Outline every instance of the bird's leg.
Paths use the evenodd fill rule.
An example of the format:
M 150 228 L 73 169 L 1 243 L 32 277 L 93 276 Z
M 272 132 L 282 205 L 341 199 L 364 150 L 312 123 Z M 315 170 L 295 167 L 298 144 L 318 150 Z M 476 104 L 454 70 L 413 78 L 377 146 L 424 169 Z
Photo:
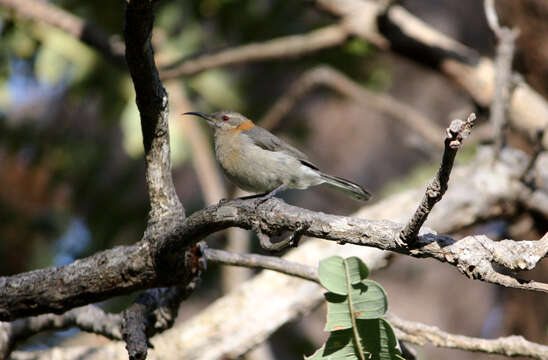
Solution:
M 262 193 L 250 195 L 245 196 L 236 198 L 233 200 L 241 200 L 260 199 L 261 203 L 273 197 L 278 193 L 286 189 L 287 189 L 287 184 L 282 184 L 277 187 L 271 191 L 266 193 Z M 231 200 L 232 199 L 222 199 L 219 201 L 219 205 L 222 205 L 227 202 Z
M 258 198 L 263 196 L 268 193 L 260 193 L 258 194 L 248 195 L 246 196 L 236 198 L 239 200 L 248 200 Z
M 261 203 L 266 201 L 270 199 L 276 195 L 278 193 L 286 189 L 287 189 L 288 185 L 284 183 L 283 183 L 268 193 L 265 194 L 259 198 Z

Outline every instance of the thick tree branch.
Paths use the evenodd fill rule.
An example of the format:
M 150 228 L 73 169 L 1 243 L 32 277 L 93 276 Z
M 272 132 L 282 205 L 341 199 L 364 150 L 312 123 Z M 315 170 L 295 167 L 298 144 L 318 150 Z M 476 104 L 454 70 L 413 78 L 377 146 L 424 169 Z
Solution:
M 395 328 L 398 339 L 404 341 L 422 346 L 426 343 L 430 343 L 435 346 L 479 352 L 490 354 L 497 354 L 509 356 L 520 356 L 538 359 L 545 359 L 548 355 L 548 347 L 528 341 L 522 337 L 516 336 L 494 339 L 484 339 L 451 334 L 443 331 L 436 327 L 414 322 L 403 320 L 392 314 L 388 314 L 387 318 Z M 221 250 L 205 249 L 205 256 L 209 261 L 224 264 L 266 269 L 312 281 L 318 283 L 317 268 L 312 266 L 298 263 L 284 259 L 273 257 L 248 254 L 235 254 Z M 39 359 L 43 356 L 27 354 L 22 358 L 23 353 L 17 353 L 13 359 Z M 84 358 L 89 359 L 97 359 L 103 354 L 92 351 L 87 353 Z M 163 347 L 166 343 L 161 341 L 157 347 L 166 358 L 172 358 Z M 211 353 L 201 352 L 201 357 L 208 359 L 213 358 Z M 86 353 L 82 350 L 77 349 L 73 355 Z M 235 357 L 243 352 L 232 352 Z M 346 251 L 346 256 L 350 255 L 353 251 Z M 318 295 L 323 291 L 318 287 Z M 309 247 L 310 243 L 303 247 Z M 305 252 L 311 250 L 305 248 Z M 379 265 L 373 265 L 374 269 Z M 65 352 L 71 351 L 66 348 Z M 177 345 L 171 343 L 172 347 Z
M 548 288 L 545 284 L 517 279 L 511 274 L 502 274 L 495 270 L 495 263 L 509 270 L 530 270 L 547 252 L 548 235 L 539 241 L 493 241 L 484 236 L 468 236 L 458 241 L 448 236 L 436 235 L 423 227 L 423 235 L 418 237 L 417 247 L 413 249 L 399 245 L 399 234 L 403 227 L 400 223 L 385 220 L 376 221 L 324 214 L 288 205 L 276 198 L 262 203 L 255 200 L 234 200 L 198 211 L 174 227 L 166 230 L 162 237 L 150 242 L 145 241 L 133 246 L 111 249 L 63 267 L 43 269 L 0 278 L 0 320 L 7 320 L 48 312 L 62 312 L 71 308 L 140 289 L 179 284 L 185 279 L 192 280 L 192 263 L 183 254 L 188 247 L 212 233 L 233 226 L 249 229 L 259 228 L 267 235 L 296 230 L 304 222 L 311 225 L 304 231 L 305 235 L 336 241 L 389 250 L 417 257 L 429 257 L 452 264 L 468 277 L 510 287 L 547 292 Z M 445 205 L 440 211 L 430 215 L 429 221 L 435 221 L 440 231 L 450 231 L 449 224 L 470 224 L 470 219 L 483 219 L 502 214 L 513 201 L 525 201 L 525 193 L 532 199 L 543 190 L 532 192 L 518 180 L 527 160 L 520 151 L 506 149 L 495 167 L 486 164 L 486 157 L 493 158 L 491 153 L 482 156 L 452 183 L 453 192 L 449 191 L 444 198 Z M 537 171 L 544 174 L 546 170 L 537 164 Z M 81 284 L 87 284 L 83 296 Z M 503 201 L 505 208 L 499 207 Z
M 140 294 L 132 305 L 121 313 L 121 331 L 130 359 L 146 359 L 148 347 L 150 347 L 149 338 L 160 332 L 170 328 L 174 323 L 177 316 L 180 303 L 189 297 L 200 282 L 203 271 L 206 269 L 206 261 L 203 255 L 203 247 L 199 244 L 190 251 L 194 258 L 191 262 L 197 265 L 193 271 L 195 275 L 194 279 L 184 285 L 175 286 L 167 288 L 158 288 L 148 290 Z
M 154 241 L 158 234 L 162 234 L 176 227 L 185 217 L 185 211 L 176 193 L 171 172 L 168 115 L 169 115 L 168 96 L 160 80 L 155 63 L 151 41 L 154 17 L 153 0 L 128 0 L 125 9 L 125 21 L 124 32 L 126 44 L 126 59 L 136 92 L 136 101 L 140 114 L 146 165 L 146 178 L 151 208 L 143 242 L 151 242 L 153 247 L 157 245 Z M 202 270 L 199 266 L 188 268 L 188 264 L 200 264 L 201 254 L 186 249 L 180 255 L 187 270 L 176 286 L 165 289 L 153 289 L 140 294 L 134 304 L 122 313 L 122 332 L 130 359 L 135 360 L 146 359 L 149 343 L 148 338 L 157 331 L 172 327 L 180 302 L 187 297 L 195 287 Z M 192 278 L 186 274 L 195 273 Z M 178 263 L 175 258 L 171 263 Z
M 342 44 L 347 38 L 348 34 L 344 24 L 336 24 L 304 34 L 288 36 L 262 42 L 235 47 L 212 54 L 207 54 L 184 60 L 178 63 L 164 67 L 161 72 L 161 78 L 165 80 L 193 74 L 212 68 L 240 63 L 300 56 L 306 54 L 326 48 Z
M 103 30 L 62 9 L 57 7 L 50 2 L 35 0 L 0 0 L 0 6 L 13 10 L 16 15 L 33 20 L 42 22 L 62 30 L 86 44 L 97 50 L 108 60 L 120 68 L 126 68 L 124 56 L 124 44 L 118 37 L 106 34 Z
M 63 330 L 72 327 L 77 327 L 84 331 L 102 335 L 115 340 L 121 340 L 122 336 L 120 331 L 121 319 L 119 315 L 112 314 L 108 314 L 98 307 L 90 305 L 84 307 L 73 309 L 61 315 L 47 314 L 34 317 L 19 319 L 12 322 L 0 322 L 0 359 L 6 359 L 18 341 L 19 343 L 38 333 L 50 330 Z
M 192 281 L 186 287 L 180 286 L 176 286 L 165 288 L 151 289 L 140 294 L 132 305 L 121 314 L 122 324 L 121 328 L 123 336 L 130 359 L 145 359 L 150 345 L 149 338 L 155 334 L 171 327 L 177 316 L 180 303 L 190 295 L 196 286 L 199 278 L 198 276 L 196 281 Z
M 150 351 L 152 355 L 158 353 L 166 360 L 185 358 L 217 359 L 230 356 L 235 357 L 241 356 L 258 344 L 285 323 L 312 310 L 324 300 L 322 289 L 310 282 L 269 271 L 260 274 L 237 290 L 220 299 L 188 321 L 177 325 L 152 339 L 155 347 Z M 425 224 L 442 232 L 450 233 L 491 218 L 515 213 L 517 207 L 511 205 L 525 192 L 521 182 L 517 180 L 522 172 L 520 166 L 528 161 L 523 154 L 507 148 L 502 152 L 501 161 L 492 166 L 492 150 L 480 148 L 476 161 L 466 166 L 455 167 L 452 176 L 452 183 L 444 197 L 444 201 L 434 208 Z M 342 246 L 332 242 L 311 239 L 289 252 L 284 258 L 292 261 L 317 267 L 318 260 L 336 254 L 344 257 L 359 256 L 373 272 L 385 265 L 389 253 L 366 247 L 347 244 Z M 403 192 L 361 210 L 356 217 L 373 219 L 407 219 L 423 195 L 423 187 Z M 98 359 L 127 359 L 127 352 L 119 344 L 111 344 L 107 346 L 59 349 L 67 358 L 81 357 L 87 360 Z M 47 358 L 52 351 L 35 354 L 17 352 L 13 354 L 13 359 Z M 535 166 L 540 176 L 545 176 L 547 168 L 541 160 Z M 240 326 L 243 322 L 250 325 L 245 327 Z
M 131 0 L 126 4 L 124 33 L 126 41 L 126 59 L 135 89 L 137 105 L 140 113 L 146 164 L 146 177 L 151 205 L 151 211 L 149 215 L 149 223 L 154 223 L 175 217 L 181 221 L 184 217 L 184 210 L 176 194 L 172 179 L 170 155 L 168 118 L 169 111 L 167 94 L 160 80 L 154 61 L 153 51 L 150 41 L 152 35 L 153 19 L 153 1 L 141 0 Z
M 418 233 L 436 203 L 440 201 L 447 190 L 449 178 L 452 170 L 455 157 L 462 144 L 462 141 L 468 137 L 471 129 L 475 123 L 476 116 L 472 112 L 466 121 L 458 120 L 454 120 L 447 129 L 447 135 L 445 141 L 445 146 L 440 167 L 436 175 L 429 184 L 426 190 L 425 195 L 419 206 L 410 220 L 400 234 L 400 239 L 411 247 L 415 246 Z

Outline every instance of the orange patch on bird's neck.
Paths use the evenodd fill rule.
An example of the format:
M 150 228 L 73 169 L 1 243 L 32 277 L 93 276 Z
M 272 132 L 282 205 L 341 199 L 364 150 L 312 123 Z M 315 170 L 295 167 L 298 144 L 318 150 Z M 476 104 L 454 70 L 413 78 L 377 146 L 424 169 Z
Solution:
M 244 122 L 237 127 L 236 128 L 235 130 L 241 131 L 245 131 L 250 129 L 254 127 L 256 125 L 250 120 L 248 120 Z

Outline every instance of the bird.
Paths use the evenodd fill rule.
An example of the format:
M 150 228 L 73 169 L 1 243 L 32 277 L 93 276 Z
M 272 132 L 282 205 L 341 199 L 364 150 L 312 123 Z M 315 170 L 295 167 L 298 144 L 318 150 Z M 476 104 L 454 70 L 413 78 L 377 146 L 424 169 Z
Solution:
M 255 193 L 259 193 L 263 200 L 269 199 L 278 193 L 286 189 L 306 189 L 312 186 L 324 184 L 343 192 L 358 200 L 365 201 L 370 200 L 371 194 L 361 186 L 351 181 L 324 173 L 315 165 L 310 162 L 305 154 L 280 139 L 267 130 L 257 125 L 240 113 L 232 111 L 220 111 L 209 114 L 198 112 L 186 112 L 181 115 L 194 115 L 205 119 L 210 127 L 214 129 L 214 138 L 216 158 L 228 179 L 234 184 L 244 190 Z

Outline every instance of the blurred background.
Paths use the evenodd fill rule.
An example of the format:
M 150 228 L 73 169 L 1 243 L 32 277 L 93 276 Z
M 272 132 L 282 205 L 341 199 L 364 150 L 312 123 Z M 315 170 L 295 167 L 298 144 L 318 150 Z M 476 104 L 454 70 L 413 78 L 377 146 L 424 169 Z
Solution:
M 0 275 L 8 275 L 41 267 L 63 265 L 103 249 L 139 241 L 146 223 L 148 204 L 145 182 L 141 131 L 132 83 L 127 73 L 112 65 L 93 49 L 61 31 L 38 22 L 20 18 L 0 6 Z M 217 68 L 166 82 L 172 108 L 170 119 L 174 183 L 188 214 L 238 192 L 223 178 L 211 157 L 211 135 L 203 122 L 178 115 L 185 111 L 235 110 L 260 123 L 271 107 L 312 69 L 326 65 L 379 95 L 388 95 L 411 107 L 431 121 L 432 129 L 443 129 L 453 117 L 465 117 L 471 110 L 480 112 L 480 122 L 486 121 L 485 109 L 478 109 L 469 97 L 441 74 L 355 38 L 341 45 L 299 57 Z M 425 184 L 435 171 L 442 153 L 395 118 L 364 102 L 359 103 L 328 86 L 317 86 L 296 99 L 289 113 L 268 124 L 274 133 L 300 148 L 324 171 L 356 181 L 373 192 L 375 201 L 413 185 Z M 538 343 L 548 343 L 546 298 L 539 294 L 504 289 L 464 278 L 452 268 L 437 262 L 396 256 L 389 268 L 373 275 L 388 291 L 391 311 L 405 319 L 420 321 L 454 333 L 492 338 L 516 333 Z M 159 65 L 168 64 L 185 57 L 293 34 L 300 34 L 334 23 L 332 15 L 319 11 L 312 2 L 261 0 L 196 0 L 188 1 L 163 1 L 158 4 L 153 43 Z M 548 95 L 548 2 L 541 0 L 506 0 L 497 2 L 502 22 L 521 29 L 514 66 L 539 93 Z M 404 0 L 400 4 L 441 31 L 488 56 L 493 56 L 495 40 L 485 21 L 481 0 Z M 299 359 L 315 350 L 327 334 L 323 333 L 324 308 L 282 328 L 273 336 L 263 358 Z M 179 321 L 183 321 L 250 275 L 248 271 L 211 267 L 200 289 L 182 306 Z M 123 1 L 96 2 L 79 0 L 59 0 L 52 3 L 121 37 Z M 350 214 L 363 205 L 325 187 L 302 191 L 287 191 L 281 196 L 290 204 L 330 213 Z M 545 226 L 545 220 L 526 215 L 518 219 L 501 219 L 466 230 L 471 233 L 486 233 L 495 238 L 535 239 Z M 232 229 L 207 240 L 210 247 L 226 247 L 238 251 L 261 252 L 246 232 Z M 479 359 L 487 356 L 425 346 L 417 349 L 421 359 Z M 35 348 L 73 340 L 66 334 L 46 334 L 33 339 L 27 346 Z M 110 311 L 121 311 L 133 298 L 128 297 L 115 299 L 103 305 Z M 476 151 L 472 143 L 458 156 L 458 162 L 468 162 Z M 540 281 L 547 281 L 546 264 L 540 264 L 531 276 Z M 510 144 L 530 151 L 530 146 L 517 135 L 511 135 Z M 106 341 L 88 334 L 83 341 Z M 439 143 L 443 141 L 443 130 L 439 130 Z

